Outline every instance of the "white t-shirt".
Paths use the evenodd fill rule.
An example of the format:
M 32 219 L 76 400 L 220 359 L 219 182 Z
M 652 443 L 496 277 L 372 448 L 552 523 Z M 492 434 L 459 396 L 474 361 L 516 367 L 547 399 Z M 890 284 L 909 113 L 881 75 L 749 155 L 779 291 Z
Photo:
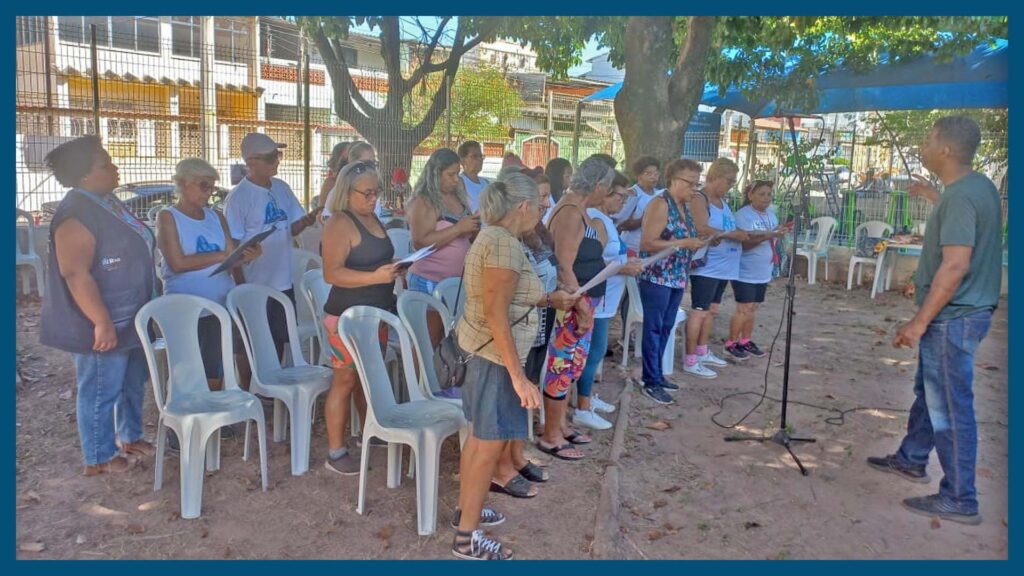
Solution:
M 461 173 L 460 175 L 464 183 L 466 192 L 469 200 L 469 207 L 472 213 L 476 213 L 479 209 L 480 195 L 483 189 L 489 182 L 488 180 L 478 175 L 479 183 L 472 181 L 465 173 Z
M 245 178 L 231 191 L 225 201 L 224 214 L 234 239 L 244 241 L 274 225 L 279 229 L 261 243 L 263 254 L 242 268 L 246 281 L 283 291 L 292 288 L 293 282 L 291 266 L 292 235 L 290 229 L 291 224 L 303 217 L 305 213 L 288 184 L 277 178 L 272 178 L 269 190 Z
M 645 211 L 646 207 L 654 197 L 664 190 L 655 188 L 653 194 L 649 194 L 642 189 L 639 185 L 635 185 L 631 188 L 637 193 L 627 198 L 621 210 L 615 216 L 614 220 L 617 225 L 621 224 L 631 218 L 642 218 Z M 642 232 L 642 227 L 633 230 L 622 232 L 622 239 L 630 250 L 634 250 L 638 255 Z
M 738 279 L 740 260 L 743 251 L 741 243 L 734 240 L 722 239 L 719 244 L 708 248 L 705 265 L 692 271 L 690 276 L 699 276 L 722 280 L 733 280 Z M 737 229 L 736 221 L 726 200 L 722 198 L 722 207 L 715 206 L 709 199 L 708 204 L 709 209 L 708 226 L 724 232 L 730 232 Z
M 740 261 L 738 281 L 756 284 L 762 284 L 770 282 L 772 278 L 772 260 L 773 254 L 770 241 L 764 241 L 752 248 L 743 251 Z M 752 231 L 773 231 L 780 224 L 772 206 L 765 212 L 758 212 L 750 204 L 739 209 L 735 215 L 737 229 Z
M 608 240 L 602 255 L 606 264 L 617 262 L 625 263 L 629 257 L 622 250 L 622 243 L 614 223 L 611 218 L 596 208 L 588 208 L 587 213 L 591 218 L 600 220 L 604 225 L 606 229 Z M 626 277 L 621 275 L 615 275 L 607 280 L 605 295 L 595 309 L 595 318 L 613 318 L 616 314 L 625 289 Z

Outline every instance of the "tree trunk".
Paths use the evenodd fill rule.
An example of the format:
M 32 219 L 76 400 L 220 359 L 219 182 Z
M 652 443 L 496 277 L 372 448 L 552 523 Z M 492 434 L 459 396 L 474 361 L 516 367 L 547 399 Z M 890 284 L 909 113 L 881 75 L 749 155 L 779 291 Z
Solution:
M 406 174 L 410 174 L 413 152 L 420 142 L 413 142 L 414 138 L 406 131 L 395 131 L 389 133 L 366 135 L 368 141 L 377 150 L 378 160 L 378 168 L 381 179 L 381 187 L 385 192 L 381 200 L 384 206 L 391 207 L 400 206 L 391 185 L 391 177 L 395 168 L 402 168 Z M 404 198 L 401 206 L 410 199 Z M 409 182 L 410 187 L 414 182 Z
M 664 164 L 682 156 L 683 140 L 689 121 L 695 113 L 703 92 L 705 67 L 715 21 L 713 17 L 689 17 L 686 41 L 679 51 L 679 58 L 672 64 L 666 56 L 674 51 L 673 17 L 638 17 L 628 18 L 625 39 L 625 71 L 623 85 L 614 102 L 615 115 L 625 148 L 627 169 L 639 156 L 648 155 L 657 158 Z M 673 70 L 672 77 L 666 73 L 671 65 Z

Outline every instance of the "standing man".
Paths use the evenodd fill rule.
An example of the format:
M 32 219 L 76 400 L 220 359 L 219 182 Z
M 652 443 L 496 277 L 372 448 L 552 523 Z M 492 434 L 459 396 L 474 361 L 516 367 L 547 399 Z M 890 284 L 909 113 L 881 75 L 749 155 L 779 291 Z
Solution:
M 479 208 L 480 193 L 490 181 L 478 175 L 482 169 L 484 157 L 480 143 L 476 141 L 470 140 L 462 143 L 457 150 L 462 169 L 461 178 L 464 184 L 469 201 L 471 212 L 476 213 Z
M 319 210 L 306 214 L 287 183 L 276 177 L 282 154 L 280 148 L 286 148 L 263 133 L 249 133 L 242 140 L 241 151 L 248 173 L 234 188 L 226 199 L 224 212 L 232 237 L 240 243 L 274 225 L 280 230 L 272 234 L 261 243 L 262 255 L 242 267 L 241 277 L 236 277 L 236 281 L 263 285 L 283 292 L 295 304 L 292 275 L 292 238 L 314 223 Z M 284 309 L 274 301 L 268 305 L 268 317 L 272 334 L 279 356 L 283 353 L 284 343 L 289 340 Z
M 998 303 L 1002 275 L 1001 212 L 998 190 L 987 177 L 972 170 L 972 162 L 981 138 L 978 123 L 963 116 L 949 116 L 937 120 L 921 148 L 922 165 L 937 176 L 946 188 L 941 194 L 921 178 L 910 186 L 910 194 L 938 201 L 928 220 L 922 253 L 914 279 L 918 311 L 913 319 L 899 328 L 892 344 L 896 347 L 911 347 L 920 342 L 919 359 L 914 388 L 915 400 L 911 408 L 906 434 L 896 455 L 868 458 L 869 466 L 920 483 L 929 483 L 926 468 L 931 450 L 935 448 L 944 475 L 937 494 L 903 499 L 903 506 L 911 512 L 972 525 L 981 523 L 975 487 L 977 431 L 973 402 L 973 369 L 976 349 L 989 330 L 992 314 Z

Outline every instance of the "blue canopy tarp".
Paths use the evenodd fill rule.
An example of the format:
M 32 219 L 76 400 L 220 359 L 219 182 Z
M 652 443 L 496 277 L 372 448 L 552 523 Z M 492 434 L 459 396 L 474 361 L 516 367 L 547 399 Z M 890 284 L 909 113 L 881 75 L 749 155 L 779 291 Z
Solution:
M 1008 40 L 998 39 L 993 46 L 982 44 L 966 55 L 955 57 L 949 62 L 939 63 L 931 53 L 908 61 L 891 63 L 883 56 L 882 62 L 872 70 L 860 73 L 840 67 L 815 78 L 818 105 L 809 110 L 785 110 L 786 113 L 815 114 L 879 110 L 939 109 L 960 108 L 1008 108 Z M 776 116 L 782 112 L 773 101 L 752 102 L 743 96 L 739 88 L 730 85 L 724 96 L 719 96 L 717 86 L 706 84 L 701 104 L 721 109 L 737 110 L 755 118 Z M 588 101 L 613 99 L 623 85 L 619 83 L 598 91 L 583 100 Z

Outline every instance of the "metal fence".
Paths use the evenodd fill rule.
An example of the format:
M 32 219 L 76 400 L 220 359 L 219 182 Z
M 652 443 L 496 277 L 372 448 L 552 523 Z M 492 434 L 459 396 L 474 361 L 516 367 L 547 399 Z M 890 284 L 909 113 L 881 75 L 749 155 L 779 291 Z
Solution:
M 86 134 L 100 134 L 120 170 L 122 183 L 168 181 L 178 160 L 192 156 L 204 157 L 217 168 L 226 187 L 241 174 L 240 141 L 246 133 L 259 130 L 288 145 L 278 171 L 304 204 L 319 192 L 331 150 L 337 142 L 367 139 L 377 147 L 386 189 L 393 166 L 411 166 L 410 181 L 414 183 L 431 151 L 472 139 L 482 143 L 486 158 L 482 175 L 496 175 L 504 152 L 516 152 L 528 166 L 543 165 L 556 156 L 579 160 L 599 151 L 623 161 L 624 153 L 610 101 L 580 104 L 580 99 L 596 87 L 579 82 L 556 82 L 524 63 L 524 55 L 477 49 L 465 56 L 458 75 L 445 92 L 434 74 L 405 96 L 401 121 L 377 123 L 362 133 L 337 115 L 333 82 L 315 49 L 307 50 L 295 25 L 272 17 L 18 17 L 16 41 L 16 149 L 17 207 L 34 212 L 65 194 L 43 165 L 43 156 L 58 143 Z M 832 153 L 807 178 L 812 215 L 832 215 L 841 221 L 834 242 L 849 246 L 855 226 L 870 220 L 883 220 L 899 231 L 912 231 L 927 218 L 930 206 L 905 194 L 907 180 L 897 152 L 881 145 L 866 145 L 866 135 L 851 132 L 801 129 L 799 139 L 816 141 Z M 750 125 L 727 123 L 720 132 L 686 133 L 686 150 L 717 150 L 711 154 L 731 157 L 742 167 L 740 182 L 763 176 L 776 181 L 776 201 L 782 213 L 789 211 L 796 182 L 787 166 L 788 135 L 778 126 L 760 124 L 752 141 Z M 387 73 L 375 38 L 352 35 L 347 42 L 349 73 L 367 107 L 383 107 L 387 96 Z M 434 93 L 441 89 L 443 109 L 429 136 L 404 158 L 396 152 L 430 106 Z M 985 166 L 986 171 L 1001 185 L 1006 219 L 1005 167 Z M 985 135 L 984 149 L 1006 149 L 1005 135 Z M 407 67 L 418 61 L 415 48 L 402 55 Z M 834 191 L 837 202 L 826 202 L 826 190 Z M 917 171 L 920 164 L 910 156 L 911 169 Z M 398 199 L 386 195 L 385 204 L 394 205 Z

